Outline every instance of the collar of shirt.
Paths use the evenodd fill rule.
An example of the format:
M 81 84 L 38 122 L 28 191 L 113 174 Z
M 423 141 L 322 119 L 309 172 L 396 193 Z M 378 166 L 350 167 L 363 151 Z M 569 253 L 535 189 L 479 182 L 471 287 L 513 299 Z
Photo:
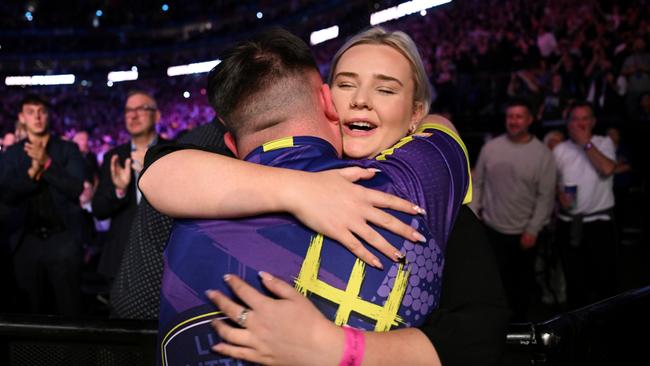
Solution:
M 284 167 L 310 171 L 323 170 L 324 165 L 340 166 L 345 164 L 343 160 L 338 157 L 335 148 L 329 143 L 321 138 L 309 136 L 291 136 L 268 142 L 258 147 L 249 153 L 244 160 L 251 162 L 269 166 L 281 165 Z
M 147 146 L 147 148 L 150 148 L 158 143 L 159 138 L 158 135 L 154 135 L 154 137 Z M 130 143 L 131 151 L 135 151 L 137 150 L 137 146 L 135 144 L 133 140 L 131 140 Z

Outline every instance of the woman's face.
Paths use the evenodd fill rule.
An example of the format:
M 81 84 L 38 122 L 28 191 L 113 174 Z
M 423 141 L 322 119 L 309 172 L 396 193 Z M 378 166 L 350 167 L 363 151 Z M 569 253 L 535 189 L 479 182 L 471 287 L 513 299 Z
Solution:
M 410 127 L 415 126 L 422 116 L 422 106 L 420 102 L 414 107 L 414 82 L 409 61 L 398 51 L 388 46 L 361 44 L 348 49 L 340 58 L 335 70 L 331 87 L 333 101 L 341 121 L 344 154 L 351 158 L 364 158 L 373 157 L 393 145 L 408 133 Z

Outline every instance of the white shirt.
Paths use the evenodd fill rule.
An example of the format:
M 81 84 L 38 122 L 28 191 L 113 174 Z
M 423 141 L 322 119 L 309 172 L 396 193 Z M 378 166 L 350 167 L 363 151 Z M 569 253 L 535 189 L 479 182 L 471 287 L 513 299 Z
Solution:
M 575 207 L 568 212 L 572 214 L 588 214 L 608 209 L 614 206 L 613 183 L 613 176 L 603 177 L 599 174 L 587 156 L 582 146 L 578 146 L 572 140 L 567 140 L 556 146 L 553 151 L 558 171 L 558 178 L 560 189 L 573 185 L 577 186 L 577 196 Z M 609 137 L 599 136 L 593 136 L 591 142 L 603 155 L 612 160 L 616 161 L 614 144 Z M 609 215 L 605 214 L 584 218 L 585 222 L 612 219 Z M 572 219 L 565 215 L 559 215 L 560 219 L 567 221 Z

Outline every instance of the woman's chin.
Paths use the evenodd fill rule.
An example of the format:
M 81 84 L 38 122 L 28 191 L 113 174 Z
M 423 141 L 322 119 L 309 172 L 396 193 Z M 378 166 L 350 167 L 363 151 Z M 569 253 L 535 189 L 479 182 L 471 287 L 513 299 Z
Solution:
M 360 159 L 373 158 L 376 154 L 373 149 L 366 147 L 352 146 L 352 144 L 344 144 L 343 154 L 346 158 L 351 159 Z

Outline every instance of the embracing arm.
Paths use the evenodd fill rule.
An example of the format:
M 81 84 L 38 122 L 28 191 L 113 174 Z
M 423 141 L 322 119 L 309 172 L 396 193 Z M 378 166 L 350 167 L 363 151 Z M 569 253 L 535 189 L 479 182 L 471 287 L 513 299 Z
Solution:
M 420 208 L 407 201 L 385 193 L 362 187 L 352 183 L 359 179 L 367 179 L 375 175 L 373 171 L 354 167 L 345 169 L 313 173 L 263 166 L 208 152 L 191 149 L 185 149 L 168 154 L 157 160 L 145 170 L 139 182 L 140 188 L 147 199 L 158 211 L 173 217 L 228 218 L 241 217 L 274 212 L 289 212 L 310 228 L 341 243 L 366 263 L 381 267 L 380 261 L 364 247 L 356 236 L 361 238 L 393 260 L 399 259 L 399 252 L 371 227 L 370 222 L 413 241 L 424 240 L 416 230 L 380 209 L 389 208 L 413 214 L 422 213 Z M 182 166 L 182 174 L 169 174 L 178 171 Z
M 292 180 L 297 179 L 306 173 L 287 169 L 272 168 L 243 161 L 216 154 L 198 150 L 187 149 L 173 152 L 158 159 L 144 172 L 139 182 L 139 187 L 150 203 L 159 211 L 170 216 L 180 218 L 188 217 L 199 218 L 230 218 L 285 211 L 295 197 L 287 188 Z

